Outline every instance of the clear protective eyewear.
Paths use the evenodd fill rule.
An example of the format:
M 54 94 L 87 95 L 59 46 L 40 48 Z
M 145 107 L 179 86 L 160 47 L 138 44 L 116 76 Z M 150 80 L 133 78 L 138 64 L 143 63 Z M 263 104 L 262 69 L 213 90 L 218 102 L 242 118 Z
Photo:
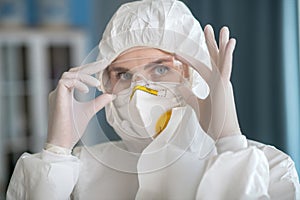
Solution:
M 118 61 L 111 64 L 100 74 L 103 90 L 108 93 L 116 94 L 131 87 L 132 83 L 141 80 L 155 82 L 182 83 L 189 75 L 187 66 L 173 56 L 169 55 L 171 56 L 167 56 L 152 58 L 154 57 L 149 58 L 149 57 Z

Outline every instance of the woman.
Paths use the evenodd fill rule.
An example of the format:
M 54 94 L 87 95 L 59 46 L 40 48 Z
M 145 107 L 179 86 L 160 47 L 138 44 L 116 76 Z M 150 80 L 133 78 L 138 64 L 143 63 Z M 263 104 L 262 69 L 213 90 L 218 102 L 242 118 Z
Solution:
M 216 44 L 212 27 L 208 25 L 203 32 L 199 23 L 183 3 L 175 0 L 144 0 L 125 4 L 120 7 L 108 24 L 99 45 L 99 56 L 96 62 L 69 70 L 62 75 L 57 87 L 49 96 L 50 108 L 48 138 L 44 151 L 33 155 L 25 153 L 18 161 L 7 192 L 7 199 L 195 199 L 297 199 L 299 188 L 298 176 L 292 160 L 287 155 L 273 147 L 256 142 L 247 140 L 240 131 L 230 79 L 232 64 L 232 56 L 235 46 L 235 39 L 229 39 L 229 30 L 225 26 L 220 32 L 219 46 Z M 123 140 L 116 142 L 109 142 L 93 146 L 75 148 L 71 154 L 72 149 L 81 137 L 91 117 L 105 106 L 107 122 L 112 126 Z M 75 100 L 73 96 L 74 89 L 88 93 L 88 86 L 99 87 L 104 94 L 89 102 L 82 103 Z

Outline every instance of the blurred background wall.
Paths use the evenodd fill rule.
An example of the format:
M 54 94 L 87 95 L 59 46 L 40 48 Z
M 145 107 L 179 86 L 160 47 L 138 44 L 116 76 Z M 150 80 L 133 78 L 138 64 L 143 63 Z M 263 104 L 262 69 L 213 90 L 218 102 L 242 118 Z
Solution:
M 96 46 L 108 21 L 116 10 L 126 0 L 116 0 L 110 1 L 100 0 L 0 0 L 0 130 L 0 199 L 4 199 L 7 185 L 17 159 L 25 151 L 34 153 L 41 150 L 47 133 L 47 95 L 55 86 L 62 72 L 73 66 L 79 65 L 90 50 Z M 300 165 L 300 150 L 299 65 L 299 25 L 298 4 L 297 0 L 184 0 L 202 25 L 209 23 L 218 31 L 224 24 L 231 29 L 231 35 L 237 39 L 237 45 L 234 56 L 234 65 L 232 79 L 239 118 L 242 131 L 248 138 L 272 145 L 289 154 L 294 159 L 299 173 Z M 114 138 L 111 128 L 105 125 L 105 129 Z M 103 111 L 97 116 L 102 119 L 104 115 Z

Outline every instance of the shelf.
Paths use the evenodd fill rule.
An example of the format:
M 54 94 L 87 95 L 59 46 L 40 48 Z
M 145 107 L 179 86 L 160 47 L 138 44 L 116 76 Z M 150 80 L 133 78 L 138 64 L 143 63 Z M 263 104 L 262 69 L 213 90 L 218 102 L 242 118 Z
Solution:
M 79 29 L 72 28 L 68 29 L 59 29 L 35 28 L 37 29 L 31 28 L 7 28 L 5 29 L 0 30 L 0 43 L 5 44 L 24 44 L 29 43 L 35 41 L 43 40 L 43 41 L 48 43 L 57 45 L 70 44 L 77 43 L 78 40 L 85 40 L 85 32 Z
M 7 185 L 10 176 L 18 156 L 25 151 L 33 153 L 42 151 L 47 134 L 48 114 L 48 94 L 55 86 L 62 73 L 70 68 L 70 66 L 76 66 L 80 64 L 86 55 L 87 49 L 87 39 L 84 31 L 77 29 L 12 29 L 0 29 L 0 114 L 0 159 L 4 162 L 0 162 L 0 185 Z

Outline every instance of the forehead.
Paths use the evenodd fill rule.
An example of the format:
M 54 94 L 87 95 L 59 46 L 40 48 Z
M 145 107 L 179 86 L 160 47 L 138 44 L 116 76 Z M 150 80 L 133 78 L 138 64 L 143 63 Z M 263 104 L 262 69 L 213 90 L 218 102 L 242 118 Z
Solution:
M 111 67 L 116 67 L 116 66 L 125 68 L 130 69 L 134 67 L 143 65 L 158 59 L 161 58 L 170 56 L 171 54 L 165 52 L 161 50 L 153 48 L 148 48 L 137 47 L 130 49 L 121 54 L 114 60 L 110 66 Z

